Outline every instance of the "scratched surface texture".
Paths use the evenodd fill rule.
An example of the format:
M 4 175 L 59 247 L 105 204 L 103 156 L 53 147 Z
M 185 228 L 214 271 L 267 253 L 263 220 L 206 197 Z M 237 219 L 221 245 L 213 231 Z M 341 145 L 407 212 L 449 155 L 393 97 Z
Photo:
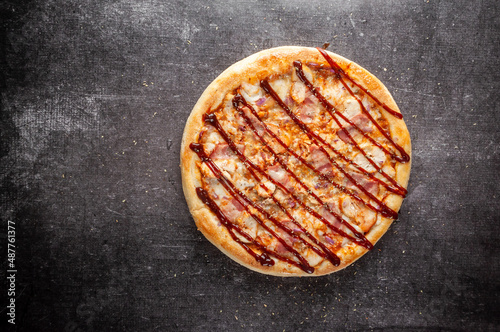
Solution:
M 1 2 L 1 160 L 2 274 L 6 271 L 6 221 L 16 222 L 16 328 L 20 331 L 335 331 L 498 331 L 500 327 L 500 147 L 500 58 L 500 2 L 492 1 L 251 1 L 130 1 L 51 0 L 45 1 Z M 202 237 L 195 227 L 182 194 L 179 165 L 180 141 L 186 119 L 205 87 L 229 65 L 259 50 L 282 45 L 318 46 L 330 41 L 330 50 L 352 59 L 377 75 L 391 90 L 405 116 L 413 142 L 413 166 L 408 195 L 398 219 L 374 249 L 354 265 L 336 274 L 319 278 L 285 279 L 259 275 L 233 263 Z M 2 324 L 6 323 L 6 292 L 2 291 Z

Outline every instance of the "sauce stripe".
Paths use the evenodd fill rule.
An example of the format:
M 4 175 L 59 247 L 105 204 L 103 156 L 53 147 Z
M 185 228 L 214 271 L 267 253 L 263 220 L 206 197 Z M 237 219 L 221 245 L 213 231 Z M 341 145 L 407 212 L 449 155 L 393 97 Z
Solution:
M 355 98 L 359 104 L 362 110 L 365 114 L 376 127 L 383 136 L 401 153 L 401 157 L 399 156 L 394 156 L 394 159 L 401 163 L 405 163 L 411 160 L 409 156 L 403 148 L 396 143 L 391 139 L 386 131 L 382 129 L 378 122 L 374 120 L 370 113 L 368 112 L 359 98 L 357 97 L 346 83 L 342 77 L 343 74 L 347 78 L 352 82 L 355 81 L 347 75 L 340 67 L 339 65 L 335 63 L 331 57 L 322 49 L 318 48 L 318 49 L 323 56 L 330 65 L 334 71 L 337 71 L 339 79 L 342 84 L 351 95 L 351 96 Z M 375 99 L 374 99 L 381 105 L 386 105 Z M 394 115 L 399 113 L 392 111 L 391 114 Z M 368 92 L 364 88 L 363 91 Z M 355 85 L 359 87 L 356 83 Z
M 397 184 L 397 182 L 385 173 L 367 154 L 352 137 L 348 130 L 345 130 L 341 123 L 335 115 L 339 116 L 359 132 L 373 144 L 392 157 L 396 158 L 398 156 L 393 154 L 362 130 L 349 119 L 335 109 L 335 107 L 329 103 L 326 99 L 312 84 L 305 76 L 302 69 L 302 63 L 299 61 L 294 61 L 294 66 L 298 77 L 317 98 L 337 124 L 343 131 L 354 145 L 364 156 L 376 170 L 378 172 L 391 182 L 391 183 L 395 188 L 388 185 L 369 172 L 363 169 L 363 173 L 367 174 L 372 179 L 377 180 L 386 186 L 387 189 L 404 197 L 407 193 L 406 189 Z M 325 142 L 325 145 L 328 145 L 332 149 L 331 145 Z M 391 141 L 393 145 L 396 143 Z
M 322 173 L 291 149 L 273 132 L 266 125 L 252 106 L 244 98 L 244 97 L 238 94 L 233 99 L 233 105 L 237 108 L 238 112 L 263 144 L 266 147 L 270 148 L 262 136 L 258 134 L 250 119 L 245 115 L 244 111 L 238 108 L 238 103 L 241 103 L 249 109 L 251 113 L 260 123 L 266 132 L 272 137 L 289 153 L 299 160 L 321 178 L 334 186 L 338 189 L 347 194 L 356 200 L 362 203 L 373 211 L 383 213 L 387 210 L 380 208 L 381 203 L 378 199 L 376 201 L 379 207 L 375 207 L 368 202 L 365 201 L 355 193 L 351 191 L 347 188 L 337 183 L 327 176 Z M 274 155 L 277 155 L 272 151 L 270 152 Z M 388 215 L 392 217 L 392 213 Z M 338 169 L 338 165 L 335 165 Z
M 366 238 L 351 225 L 340 217 L 340 219 L 326 206 L 328 212 L 344 225 L 353 233 L 355 237 L 348 234 L 328 221 L 323 217 L 313 210 L 303 202 L 291 191 L 279 182 L 275 181 L 272 177 L 249 160 L 239 151 L 234 143 L 222 127 L 216 117 L 211 117 L 209 123 L 215 127 L 231 149 L 237 156 L 247 167 L 249 166 L 261 174 L 267 179 L 287 193 L 300 205 L 309 213 L 324 223 L 333 230 L 340 235 L 347 238 L 352 241 L 361 245 L 370 250 L 373 246 Z M 210 157 L 206 157 L 207 161 L 211 161 Z M 319 203 L 324 206 L 324 202 L 320 201 Z
M 344 168 L 339 166 L 337 162 L 331 158 L 322 145 L 317 144 L 317 140 L 325 143 L 323 144 L 327 144 L 322 138 L 307 127 L 307 125 L 297 118 L 295 115 L 281 99 L 270 85 L 267 80 L 262 80 L 260 84 L 263 89 L 270 95 L 290 117 L 307 136 L 313 141 L 328 158 L 333 165 L 342 173 L 357 187 L 366 195 L 379 204 L 382 208 L 381 212 L 384 216 L 389 217 L 396 219 L 398 216 L 396 212 L 392 210 L 384 204 L 377 198 L 369 192 L 360 184 L 348 173 L 346 172 Z

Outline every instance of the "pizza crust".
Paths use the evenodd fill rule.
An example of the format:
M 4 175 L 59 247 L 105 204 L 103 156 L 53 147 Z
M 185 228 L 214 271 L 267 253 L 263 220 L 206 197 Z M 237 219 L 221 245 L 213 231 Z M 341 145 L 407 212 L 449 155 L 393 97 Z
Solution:
M 221 227 L 218 219 L 197 196 L 195 188 L 201 186 L 201 174 L 197 165 L 200 161 L 198 157 L 189 147 L 190 143 L 197 142 L 200 132 L 204 125 L 202 115 L 208 111 L 218 108 L 227 94 L 232 92 L 241 85 L 243 79 L 250 83 L 255 83 L 275 73 L 285 72 L 291 67 L 294 60 L 300 60 L 305 63 L 310 61 L 329 66 L 317 49 L 313 48 L 290 46 L 285 46 L 262 51 L 248 57 L 232 65 L 216 78 L 206 89 L 194 107 L 186 123 L 181 146 L 181 166 L 183 190 L 189 209 L 198 228 L 208 240 L 233 260 L 250 269 L 261 273 L 278 276 L 318 276 L 328 274 L 344 268 L 352 263 L 366 253 L 367 249 L 357 245 L 345 247 L 337 253 L 341 260 L 340 266 L 334 266 L 326 260 L 315 268 L 314 274 L 309 274 L 296 267 L 275 258 L 275 266 L 267 267 L 260 264 L 232 239 L 225 227 Z M 327 52 L 332 59 L 352 78 L 393 110 L 400 112 L 398 107 L 386 87 L 372 74 L 357 64 L 331 52 Z M 410 136 L 404 121 L 388 115 L 387 119 L 391 137 L 397 137 L 397 143 L 411 156 L 411 147 Z M 379 221 L 364 235 L 374 245 L 387 230 L 393 221 L 384 217 L 379 217 Z M 403 164 L 399 162 L 396 168 L 396 180 L 402 187 L 407 188 L 411 165 L 411 161 Z M 404 199 L 397 195 L 391 194 L 383 202 L 397 213 Z

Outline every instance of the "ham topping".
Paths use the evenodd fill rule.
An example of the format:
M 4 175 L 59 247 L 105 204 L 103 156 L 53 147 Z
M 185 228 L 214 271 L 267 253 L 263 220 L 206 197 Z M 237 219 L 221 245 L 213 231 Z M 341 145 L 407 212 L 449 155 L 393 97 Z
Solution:
M 310 154 L 310 161 L 313 167 L 317 169 L 320 172 L 325 175 L 330 176 L 334 173 L 332 172 L 333 166 L 330 162 L 328 157 L 319 147 L 315 145 L 311 145 L 309 148 Z
M 227 159 L 231 157 L 232 153 L 230 147 L 225 143 L 218 143 L 210 155 L 210 158 L 215 160 L 218 159 Z

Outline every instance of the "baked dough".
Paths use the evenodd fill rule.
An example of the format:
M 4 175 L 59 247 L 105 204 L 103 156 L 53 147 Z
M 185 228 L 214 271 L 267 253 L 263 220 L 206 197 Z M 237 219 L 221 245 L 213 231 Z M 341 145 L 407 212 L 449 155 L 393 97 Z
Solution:
M 319 276 L 337 271 L 351 264 L 369 250 L 387 230 L 395 218 L 405 195 L 411 167 L 411 144 L 409 134 L 398 107 L 386 87 L 372 74 L 357 64 L 331 52 L 313 48 L 287 46 L 262 51 L 237 62 L 226 70 L 208 86 L 194 107 L 186 123 L 181 145 L 181 165 L 183 189 L 191 213 L 198 228 L 210 242 L 235 261 L 257 272 L 279 276 Z

